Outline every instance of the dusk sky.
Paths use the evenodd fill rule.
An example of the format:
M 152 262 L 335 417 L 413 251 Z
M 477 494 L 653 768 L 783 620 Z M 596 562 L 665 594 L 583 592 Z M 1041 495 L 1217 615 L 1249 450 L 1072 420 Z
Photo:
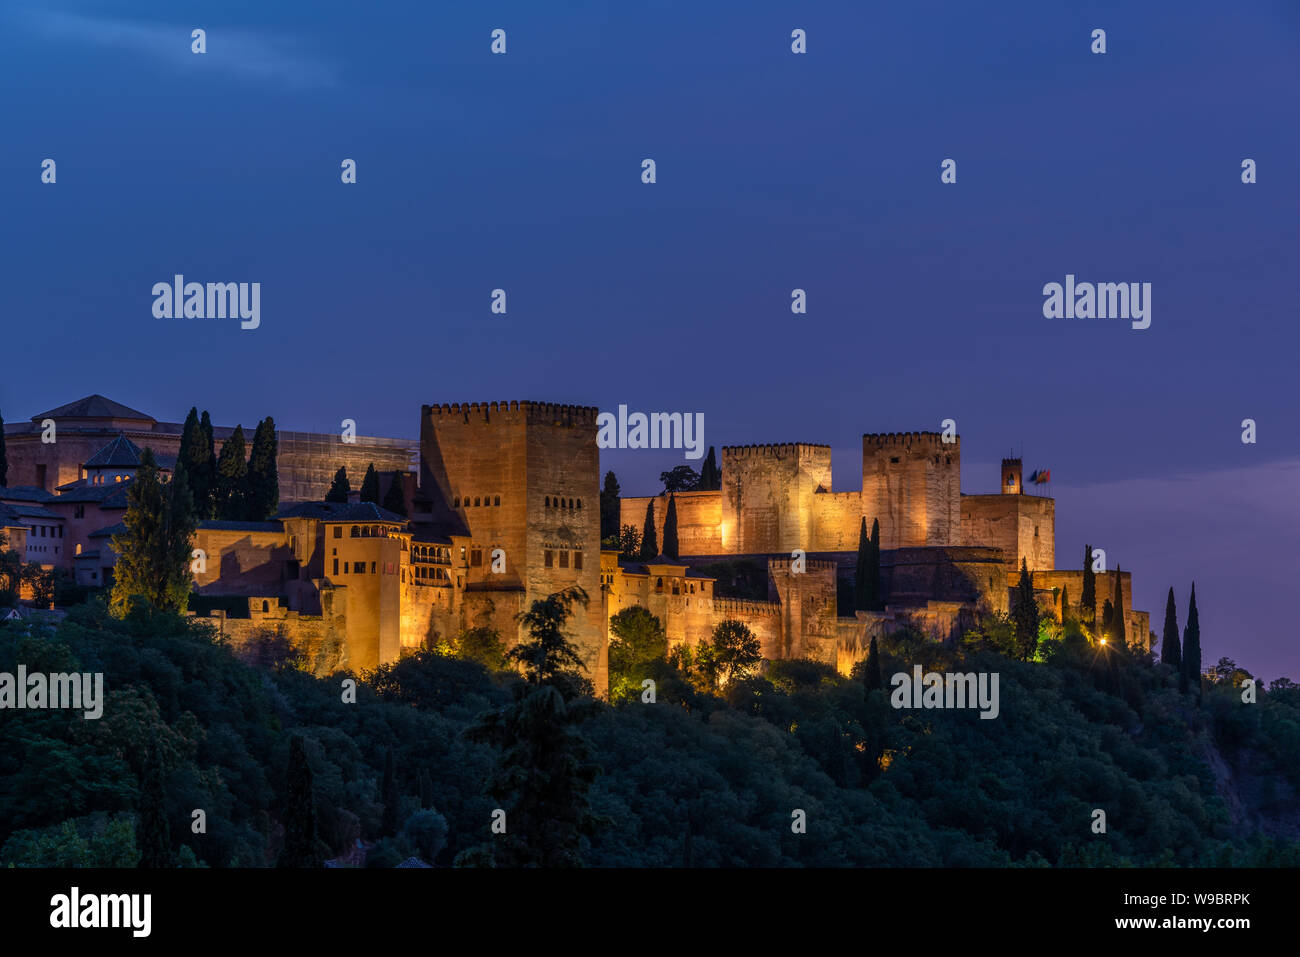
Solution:
M 1262 678 L 1300 677 L 1294 608 L 1299 534 L 1295 284 L 1300 243 L 1300 5 L 1293 0 L 1164 3 L 752 2 L 705 10 L 688 3 L 410 3 L 8 0 L 0 10 L 0 93 L 6 106 L 0 160 L 6 303 L 0 412 L 11 423 L 93 392 L 175 422 L 195 404 L 228 426 L 273 415 L 280 429 L 334 431 L 349 417 L 365 435 L 417 436 L 420 403 L 534 399 L 631 410 L 703 412 L 706 445 L 810 441 L 833 445 L 836 490 L 860 488 L 861 433 L 933 430 L 952 417 L 962 437 L 964 492 L 994 492 L 999 457 L 1023 450 L 1025 471 L 1050 467 L 1057 504 L 1057 565 L 1077 569 L 1087 540 L 1135 575 L 1135 603 L 1161 632 L 1166 588 L 1175 586 L 1182 627 L 1195 578 L 1207 667 L 1225 654 Z M 179 272 L 192 281 L 261 282 L 261 324 L 153 317 L 151 287 Z M 1152 283 L 1151 324 L 1043 318 L 1044 284 L 1078 281 Z M 650 494 L 682 454 L 622 450 L 603 454 L 628 494 Z M 808 314 L 791 314 L 791 289 L 807 289 Z M 489 53 L 492 29 L 507 30 L 507 55 Z M 508 314 L 491 314 L 490 291 L 507 290 Z M 792 29 L 807 30 L 808 54 L 791 54 Z M 191 29 L 207 30 L 207 53 L 191 54 Z M 957 160 L 957 184 L 939 182 L 943 159 Z M 357 160 L 357 184 L 339 182 L 344 158 Z M 1257 421 L 1258 444 L 1242 444 L 1242 419 Z M 1107 53 L 1090 53 L 1092 29 L 1106 30 Z M 1257 161 L 1258 183 L 1242 184 L 1242 159 Z M 41 184 L 43 159 L 57 161 L 57 184 Z M 657 161 L 657 183 L 641 183 L 642 159 Z

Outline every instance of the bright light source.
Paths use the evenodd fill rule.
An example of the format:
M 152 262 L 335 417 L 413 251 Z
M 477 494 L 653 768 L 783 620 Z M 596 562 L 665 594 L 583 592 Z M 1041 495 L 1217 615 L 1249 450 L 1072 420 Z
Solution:
M 1107 643 L 1107 638 L 1103 637 L 1099 640 L 1102 645 L 1106 645 Z

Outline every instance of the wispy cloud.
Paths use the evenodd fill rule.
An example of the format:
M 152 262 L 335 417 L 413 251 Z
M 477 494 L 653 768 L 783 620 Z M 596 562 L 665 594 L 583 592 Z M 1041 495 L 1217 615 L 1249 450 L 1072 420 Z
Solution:
M 335 68 L 317 56 L 303 51 L 298 38 L 279 38 L 249 31 L 202 24 L 172 25 L 42 9 L 28 10 L 24 19 L 34 31 L 62 41 L 71 41 L 142 54 L 172 67 L 194 73 L 195 67 L 253 81 L 277 83 L 292 89 L 332 88 L 338 84 Z M 202 57 L 191 52 L 191 32 L 196 26 L 207 30 L 207 51 Z

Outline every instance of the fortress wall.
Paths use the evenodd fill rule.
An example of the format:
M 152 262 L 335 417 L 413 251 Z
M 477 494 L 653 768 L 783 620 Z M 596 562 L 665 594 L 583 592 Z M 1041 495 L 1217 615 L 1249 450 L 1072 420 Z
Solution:
M 882 549 L 957 544 L 960 540 L 960 439 L 945 444 L 940 433 L 909 433 L 867 434 L 863 436 L 863 456 L 862 513 L 870 527 L 874 518 L 880 521 Z
M 722 491 L 710 491 L 674 493 L 678 523 L 679 555 L 717 555 L 722 549 Z M 650 497 L 629 497 L 620 499 L 620 525 L 633 525 L 639 533 L 643 531 L 647 506 L 653 500 L 657 540 L 662 548 L 663 542 L 663 528 L 667 515 L 668 495 Z
M 285 563 L 295 558 L 286 535 L 280 532 L 254 532 L 199 528 L 194 539 L 194 547 L 206 552 L 206 571 L 194 574 L 195 587 L 201 594 L 280 595 L 285 586 Z
M 739 621 L 747 626 L 759 640 L 763 657 L 770 659 L 781 659 L 784 645 L 782 631 L 781 606 L 777 603 L 725 598 L 714 598 L 713 611 L 709 632 L 722 621 L 730 619 Z
M 788 552 L 796 548 L 807 548 L 814 539 L 813 499 L 819 488 L 829 491 L 831 487 L 831 454 L 829 446 L 806 444 L 723 447 L 722 549 L 731 553 L 757 553 Z
M 968 495 L 961 498 L 961 531 L 963 545 L 991 545 L 1002 549 L 1007 567 L 1018 573 L 1023 558 L 1031 571 L 1052 569 L 1055 564 L 1055 543 L 1054 539 L 1055 503 L 1051 498 L 1020 494 Z
M 804 572 L 794 573 L 792 561 L 785 559 L 771 559 L 768 564 L 770 582 L 779 597 L 782 616 L 782 644 L 780 658 L 796 658 L 805 657 L 834 663 L 833 647 L 838 634 L 836 566 L 833 562 L 806 560 Z
M 991 548 L 969 547 L 900 548 L 881 552 L 881 576 L 883 593 L 889 606 L 922 605 L 931 600 L 965 602 L 994 611 L 1005 611 L 1007 607 L 1005 567 L 1000 550 Z
M 1048 591 L 1066 589 L 1071 608 L 1071 614 L 1087 616 L 1080 606 L 1083 589 L 1083 570 L 1038 570 L 1031 575 L 1035 591 Z M 1135 611 L 1132 606 L 1132 577 L 1129 571 L 1118 572 L 1125 615 L 1126 636 L 1128 644 L 1141 644 L 1144 648 L 1150 645 L 1150 627 L 1149 612 Z M 1094 619 L 1099 625 L 1102 620 L 1104 604 L 1108 600 L 1113 600 L 1117 572 L 1109 571 L 1104 573 L 1096 573 Z M 1060 615 L 1060 594 L 1055 597 L 1053 608 L 1055 614 Z M 1010 588 L 1016 583 L 1009 577 Z
M 813 543 L 805 551 L 857 551 L 862 515 L 862 497 L 860 491 L 846 492 L 816 494 L 812 497 L 813 515 Z

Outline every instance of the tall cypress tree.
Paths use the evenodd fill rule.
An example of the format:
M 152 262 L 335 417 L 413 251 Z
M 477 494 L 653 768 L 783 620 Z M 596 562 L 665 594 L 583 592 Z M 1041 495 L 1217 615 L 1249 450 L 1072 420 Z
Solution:
M 1096 589 L 1095 574 L 1092 568 L 1092 547 L 1089 543 L 1085 547 L 1080 615 L 1082 620 L 1088 623 L 1091 628 L 1096 626 Z
M 1187 682 L 1199 695 L 1201 686 L 1201 653 L 1199 620 L 1195 592 L 1194 581 L 1192 585 L 1187 624 L 1184 632 L 1182 649 L 1183 661 L 1183 669 Z
M 2 416 L 0 416 L 0 487 L 7 487 L 7 473 L 8 467 L 6 446 L 4 432 L 4 421 Z
M 193 493 L 193 486 L 196 475 L 192 467 L 195 461 L 195 454 L 202 444 L 202 435 L 200 430 L 198 409 L 192 406 L 184 422 L 177 458 L 178 465 L 184 463 L 189 469 L 189 482 Z
M 1126 647 L 1126 617 L 1124 612 L 1122 588 L 1121 568 L 1117 564 L 1115 571 L 1114 609 L 1113 624 L 1115 642 L 1118 647 L 1122 648 Z
M 382 507 L 401 516 L 407 516 L 407 512 L 402 473 L 395 473 L 383 500 Z
M 710 446 L 704 463 L 701 469 L 699 482 L 697 488 L 703 491 L 717 490 L 721 488 L 721 474 L 716 462 L 714 446 Z
M 865 586 L 867 599 L 867 606 L 869 610 L 880 611 L 884 610 L 884 603 L 880 580 L 881 566 L 880 528 L 878 518 L 873 518 L 871 534 L 868 570 Z
M 1029 660 L 1037 651 L 1039 614 L 1032 584 L 1032 580 L 1027 568 L 1026 560 L 1022 558 L 1022 567 L 1013 600 L 1012 615 L 1021 659 Z
M 313 868 L 323 866 L 318 834 L 312 773 L 306 757 L 302 737 L 295 734 L 291 740 L 287 778 L 287 792 L 284 821 L 284 846 L 277 862 L 279 868 Z
M 657 531 L 655 525 L 654 500 L 653 498 L 648 502 L 640 550 L 640 557 L 642 561 L 650 560 L 656 557 L 659 553 L 657 537 Z
M 331 485 L 324 498 L 326 502 L 346 504 L 351 490 L 345 467 L 341 466 L 336 472 Z
M 123 520 L 126 530 L 112 537 L 111 546 L 118 556 L 109 607 L 114 617 L 125 617 L 138 597 L 155 609 L 181 611 L 185 609 L 192 586 L 190 567 L 193 537 L 196 527 L 192 501 L 184 465 L 179 463 L 173 480 L 165 485 L 161 483 L 152 450 L 146 447 L 141 454 L 139 471 L 126 491 L 127 507 Z
M 1182 657 L 1177 623 L 1175 598 L 1173 588 L 1169 587 L 1162 638 L 1161 653 L 1162 661 L 1174 669 L 1175 673 L 1181 676 L 1182 672 Z
M 245 521 L 248 510 L 248 477 L 247 448 L 242 426 L 237 426 L 231 437 L 223 444 L 217 464 L 216 484 L 214 497 L 216 518 L 226 521 Z
M 879 690 L 883 688 L 883 680 L 880 665 L 877 642 L 877 638 L 873 636 L 871 639 L 864 674 L 865 687 L 867 691 Z
M 1108 639 L 1113 628 L 1114 620 L 1114 606 L 1112 600 L 1108 598 L 1104 600 L 1101 627 L 1101 632 L 1104 639 Z
M 277 463 L 278 443 L 273 419 L 269 416 L 258 423 L 253 442 L 248 465 L 248 487 L 247 518 L 251 521 L 265 521 L 278 511 L 279 498 Z
M 677 524 L 677 515 L 674 496 L 670 494 L 664 526 L 664 533 L 663 554 L 672 559 L 677 559 L 679 550 Z
M 140 788 L 139 807 L 137 814 L 136 841 L 140 855 L 139 868 L 168 869 L 172 862 L 170 835 L 165 803 L 164 772 L 160 745 L 155 735 L 151 740 L 147 750 Z
M 1060 620 L 1062 625 L 1065 625 L 1069 617 L 1069 610 L 1070 612 L 1068 593 L 1068 588 L 1063 585 L 1061 591 L 1061 615 Z
M 600 494 L 600 536 L 603 541 L 610 538 L 618 538 L 620 531 L 619 523 L 620 519 L 620 503 L 621 487 L 614 473 L 611 469 L 606 474 L 603 488 Z
M 379 480 L 372 461 L 368 466 L 360 490 L 359 501 L 379 504 Z
M 853 591 L 854 605 L 854 610 L 871 610 L 871 603 L 867 583 L 871 563 L 872 543 L 868 533 L 864 516 L 860 525 L 857 559 L 854 575 Z
M 212 518 L 215 513 L 216 464 L 214 432 L 209 413 L 205 410 L 201 414 L 199 422 L 199 438 L 194 447 L 191 460 L 186 463 L 190 476 L 190 484 L 194 494 L 194 504 L 196 516 L 200 520 Z

